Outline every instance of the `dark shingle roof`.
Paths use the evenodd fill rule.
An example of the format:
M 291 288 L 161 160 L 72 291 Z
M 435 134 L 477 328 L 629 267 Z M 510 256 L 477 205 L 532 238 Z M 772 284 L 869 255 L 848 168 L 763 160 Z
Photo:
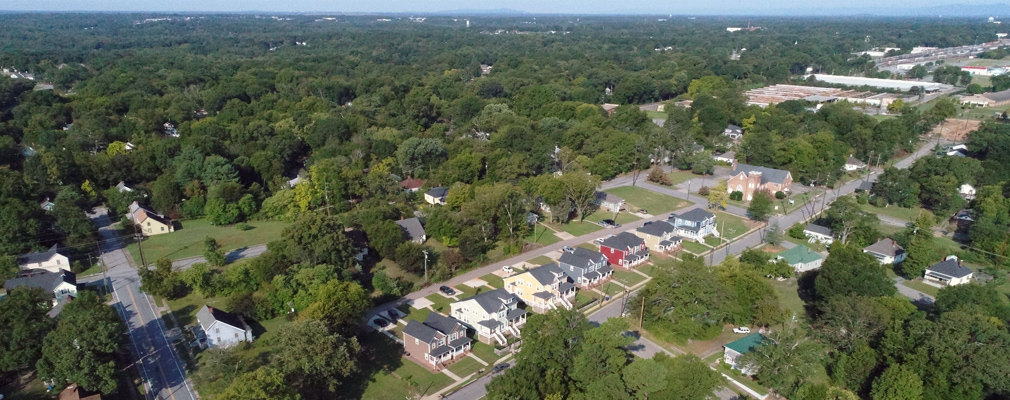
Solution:
M 55 255 L 60 253 L 61 249 L 57 243 L 47 250 L 42 252 L 34 252 L 22 255 L 17 259 L 17 264 L 24 264 L 44 262 L 49 260 Z
M 76 275 L 70 271 L 62 270 L 58 273 L 43 270 L 39 270 L 20 277 L 7 280 L 5 286 L 8 291 L 21 287 L 39 288 L 51 293 L 61 284 L 65 282 L 76 286 Z
M 431 342 L 438 333 L 435 329 L 421 322 L 414 320 L 410 320 L 404 328 L 403 330 L 403 334 L 417 339 L 424 342 Z
M 697 222 L 701 222 L 707 219 L 715 217 L 716 216 L 712 213 L 700 208 L 696 208 L 681 214 L 676 214 L 676 217 L 684 220 Z
M 600 245 L 616 249 L 625 249 L 638 246 L 645 242 L 642 239 L 635 235 L 628 232 L 622 232 L 614 236 L 606 239 Z
M 732 173 L 732 176 L 735 176 L 742 172 L 750 174 L 756 172 L 761 173 L 762 178 L 762 182 L 783 183 L 789 174 L 789 171 L 743 164 L 738 164 L 736 168 Z
M 982 94 L 982 96 L 993 101 L 997 102 L 1001 102 L 1010 100 L 1010 90 L 1003 90 L 1005 91 L 986 93 Z
M 559 259 L 559 262 L 581 268 L 588 268 L 593 263 L 604 259 L 604 257 L 601 253 L 591 250 L 579 247 L 576 247 L 572 253 L 564 252 Z
M 433 340 L 439 333 L 447 335 L 461 323 L 454 318 L 442 315 L 438 313 L 432 312 L 427 317 L 423 323 L 415 320 L 410 320 L 404 328 L 403 333 L 410 336 L 426 342 Z
M 446 197 L 448 192 L 448 188 L 439 186 L 441 187 L 436 187 L 429 190 L 426 194 L 433 197 L 438 198 L 442 198 Z
M 396 224 L 400 226 L 410 240 L 419 239 L 427 235 L 426 234 L 425 231 L 418 218 L 414 217 L 409 219 L 399 220 L 395 221 Z
M 475 300 L 486 313 L 491 313 L 496 312 L 501 308 L 504 303 L 503 299 L 511 299 L 514 303 L 517 299 L 515 295 L 508 293 L 504 288 L 501 288 L 478 294 L 461 301 Z
M 804 230 L 811 232 L 828 236 L 832 236 L 832 231 L 830 228 L 810 223 L 811 224 L 807 224 Z
M 866 251 L 888 256 L 893 257 L 898 255 L 904 253 L 904 249 L 892 239 L 888 238 L 882 238 L 873 244 L 863 249 Z
M 244 330 L 246 325 L 242 322 L 242 317 L 237 314 L 227 312 L 205 305 L 197 314 L 198 322 L 203 326 L 209 327 L 214 321 L 218 321 L 236 328 Z
M 738 126 L 731 124 L 727 126 L 725 130 L 727 130 L 733 132 L 742 132 L 742 128 Z
M 960 278 L 965 277 L 973 273 L 971 269 L 959 265 L 957 259 L 949 259 L 933 265 L 927 268 L 927 272 L 933 272 L 949 276 L 955 278 Z
M 637 229 L 637 231 L 654 236 L 663 236 L 673 232 L 675 228 L 670 224 L 664 221 L 658 221 L 647 225 L 643 226 Z
M 443 333 L 447 334 L 457 327 L 459 323 L 456 319 L 437 313 L 429 313 L 429 314 L 423 323 Z
M 533 268 L 528 271 L 533 278 L 543 285 L 549 285 L 554 283 L 557 274 L 563 274 L 563 272 L 557 263 L 552 262 L 536 268 Z

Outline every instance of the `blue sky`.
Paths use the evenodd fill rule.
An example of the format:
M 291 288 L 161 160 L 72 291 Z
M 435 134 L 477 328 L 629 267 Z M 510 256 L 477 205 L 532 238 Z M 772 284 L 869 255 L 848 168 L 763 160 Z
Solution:
M 432 12 L 451 10 L 511 9 L 537 13 L 595 14 L 616 13 L 691 13 L 740 14 L 739 10 L 750 12 L 767 12 L 795 10 L 868 10 L 877 9 L 884 10 L 905 9 L 966 4 L 975 6 L 997 3 L 1005 0 L 853 0 L 840 2 L 836 0 L 770 0 L 756 1 L 734 0 L 625 0 L 621 1 L 599 0 L 558 0 L 554 1 L 532 0 L 490 1 L 486 0 L 428 0 L 422 1 L 386 0 L 169 0 L 4 0 L 0 2 L 0 10 L 17 11 L 143 11 L 166 12 L 176 11 L 199 12 L 231 12 L 254 11 L 303 12 Z

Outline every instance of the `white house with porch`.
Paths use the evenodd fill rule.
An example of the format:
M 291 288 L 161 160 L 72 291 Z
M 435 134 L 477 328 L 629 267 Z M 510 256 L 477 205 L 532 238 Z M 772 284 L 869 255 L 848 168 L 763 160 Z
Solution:
M 962 285 L 970 282 L 974 272 L 968 268 L 963 266 L 956 256 L 947 256 L 945 260 L 931 266 L 927 267 L 924 273 L 924 282 L 932 285 L 941 287 Z
M 521 337 L 520 327 L 526 323 L 526 311 L 518 308 L 519 298 L 502 288 L 476 295 L 450 304 L 451 316 L 470 328 L 475 330 L 480 341 L 489 344 L 494 341 L 501 345 L 507 344 L 506 335 Z

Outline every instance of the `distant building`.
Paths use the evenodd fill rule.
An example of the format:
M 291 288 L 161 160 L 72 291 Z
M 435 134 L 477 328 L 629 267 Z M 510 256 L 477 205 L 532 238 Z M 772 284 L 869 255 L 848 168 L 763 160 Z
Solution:
M 742 138 L 743 134 L 742 128 L 738 126 L 730 124 L 724 130 L 723 135 L 734 141 L 736 141 Z
M 899 90 L 905 92 L 909 91 L 914 87 L 920 87 L 927 93 L 933 93 L 952 86 L 939 83 L 920 81 L 908 81 L 889 79 L 844 76 L 824 74 L 812 74 L 804 77 L 805 78 L 813 77 L 816 81 L 853 87 L 858 87 L 867 86 L 882 89 Z
M 465 357 L 471 348 L 472 340 L 466 336 L 467 328 L 460 321 L 432 311 L 423 322 L 412 320 L 408 321 L 402 332 L 404 350 L 411 359 L 434 370 L 442 369 L 449 364 Z
M 906 256 L 905 250 L 894 240 L 890 238 L 882 238 L 873 244 L 864 248 L 863 252 L 874 256 L 883 265 L 887 265 L 898 264 L 905 260 Z
M 448 192 L 448 188 L 443 187 L 439 186 L 431 189 L 425 193 L 425 200 L 428 204 L 435 205 L 445 205 Z
M 415 192 L 423 186 L 425 182 L 424 180 L 416 179 L 409 177 L 409 178 L 402 180 L 399 184 L 405 191 L 410 192 Z
M 59 393 L 58 400 L 101 400 L 102 398 L 101 393 L 92 392 L 85 389 L 76 384 L 71 384 Z
M 405 236 L 408 240 L 418 244 L 423 244 L 426 240 L 426 232 L 423 227 L 418 218 L 414 217 L 408 219 L 398 220 L 394 222 L 403 230 Z
M 749 201 L 753 199 L 753 194 L 758 191 L 765 190 L 773 194 L 777 191 L 788 192 L 793 181 L 791 174 L 789 171 L 743 164 L 737 164 L 728 181 L 728 190 L 733 191 L 742 192 L 744 200 Z
M 717 154 L 712 156 L 714 161 L 727 163 L 732 165 L 736 162 L 735 151 L 728 151 L 721 154 Z
M 701 208 L 696 208 L 680 214 L 670 214 L 667 221 L 675 228 L 674 233 L 679 236 L 699 242 L 703 241 L 706 236 L 713 235 L 718 237 L 719 233 L 716 226 L 716 215 Z
M 606 103 L 601 106 L 608 116 L 611 116 L 614 112 L 619 106 L 618 104 L 617 104 Z
M 117 190 L 121 193 L 126 192 L 133 192 L 133 189 L 129 187 L 122 181 L 120 181 L 116 186 Z
M 852 156 L 850 156 L 847 160 L 843 167 L 846 172 L 852 172 L 865 169 L 868 165 Z
M 959 190 L 959 194 L 966 200 L 971 200 L 975 199 L 976 193 L 976 189 L 972 185 L 965 183 L 960 186 Z
M 40 204 L 40 208 L 46 211 L 51 211 L 55 208 L 56 204 L 52 202 L 51 202 L 49 198 L 47 198 L 42 202 Z

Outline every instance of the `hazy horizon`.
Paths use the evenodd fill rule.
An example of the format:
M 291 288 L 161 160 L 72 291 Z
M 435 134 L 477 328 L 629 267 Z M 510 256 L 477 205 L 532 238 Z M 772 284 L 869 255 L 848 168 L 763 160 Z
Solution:
M 170 2 L 150 0 L 80 0 L 72 2 L 56 0 L 11 0 L 0 7 L 0 11 L 15 12 L 218 12 L 239 13 L 272 12 L 311 13 L 435 13 L 457 11 L 487 12 L 505 9 L 538 14 L 655 14 L 741 15 L 746 14 L 766 15 L 872 13 L 877 10 L 882 15 L 902 15 L 902 11 L 908 11 L 907 15 L 923 15 L 928 12 L 945 12 L 954 15 L 984 15 L 990 10 L 995 13 L 1010 9 L 1009 5 L 990 0 L 962 1 L 929 0 L 921 1 L 893 0 L 889 1 L 855 0 L 840 6 L 838 2 L 826 0 L 785 0 L 763 1 L 759 3 L 734 0 L 691 0 L 662 5 L 643 0 L 629 0 L 618 4 L 596 0 L 583 1 L 563 0 L 555 2 L 524 0 L 471 2 L 456 0 L 433 0 L 425 2 L 395 1 L 379 2 L 360 0 L 349 0 L 338 2 L 311 0 L 282 2 L 259 0 L 237 1 L 215 0 L 185 0 Z

